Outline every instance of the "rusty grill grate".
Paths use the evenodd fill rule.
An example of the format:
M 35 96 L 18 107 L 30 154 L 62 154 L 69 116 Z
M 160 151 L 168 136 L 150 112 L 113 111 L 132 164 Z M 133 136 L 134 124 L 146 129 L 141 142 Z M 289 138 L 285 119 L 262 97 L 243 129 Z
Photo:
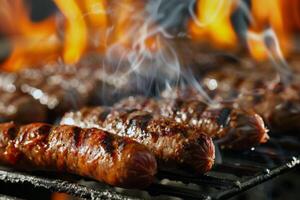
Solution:
M 226 151 L 222 151 L 222 161 L 219 160 L 219 164 L 216 164 L 213 170 L 202 176 L 197 177 L 184 171 L 172 169 L 163 169 L 158 173 L 156 182 L 145 190 L 152 196 L 164 195 L 188 199 L 226 199 L 277 176 L 281 174 L 292 170 L 300 165 L 300 145 L 299 138 L 290 136 L 278 136 L 267 144 L 261 146 L 244 152 Z M 136 195 L 136 191 L 124 190 L 117 189 L 106 185 L 89 180 L 82 181 L 80 177 L 69 175 L 59 175 L 49 172 L 21 172 L 10 169 L 4 168 L 0 170 L 0 182 L 13 185 L 26 185 L 26 187 L 36 189 L 41 188 L 46 191 L 65 192 L 72 195 L 88 199 L 141 199 L 141 195 Z

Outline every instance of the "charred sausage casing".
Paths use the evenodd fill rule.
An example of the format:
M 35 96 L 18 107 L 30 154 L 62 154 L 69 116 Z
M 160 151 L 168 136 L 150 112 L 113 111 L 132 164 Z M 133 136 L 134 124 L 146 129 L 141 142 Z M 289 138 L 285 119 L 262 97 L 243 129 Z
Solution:
M 115 107 L 119 108 L 138 109 L 161 115 L 175 120 L 180 123 L 186 123 L 193 127 L 196 127 L 204 133 L 216 140 L 217 143 L 223 148 L 230 148 L 239 149 L 248 148 L 267 141 L 269 137 L 263 121 L 261 117 L 253 111 L 236 108 L 232 105 L 225 105 L 211 106 L 202 101 L 190 99 L 153 99 L 142 97 L 129 97 L 116 104 Z
M 0 125 L 0 161 L 5 164 L 16 166 L 26 166 L 31 168 L 64 171 L 88 177 L 105 182 L 111 185 L 129 188 L 142 188 L 147 186 L 153 181 L 157 166 L 155 158 L 151 152 L 144 146 L 128 138 L 121 137 L 95 128 L 89 129 L 83 129 L 78 127 L 65 125 L 57 126 L 53 126 L 42 123 L 35 123 L 22 126 L 18 126 L 13 123 L 4 123 Z
M 79 111 L 67 113 L 62 119 L 61 124 L 78 125 L 78 126 L 88 128 L 95 127 L 107 130 L 121 136 L 127 136 L 148 147 L 153 152 L 161 164 L 166 164 L 174 166 L 183 166 L 188 167 L 199 173 L 203 173 L 209 171 L 214 163 L 215 153 L 214 145 L 211 138 L 200 131 L 187 125 L 162 116 L 143 111 L 122 109 L 112 109 L 105 107 L 93 107 L 89 108 L 84 108 Z

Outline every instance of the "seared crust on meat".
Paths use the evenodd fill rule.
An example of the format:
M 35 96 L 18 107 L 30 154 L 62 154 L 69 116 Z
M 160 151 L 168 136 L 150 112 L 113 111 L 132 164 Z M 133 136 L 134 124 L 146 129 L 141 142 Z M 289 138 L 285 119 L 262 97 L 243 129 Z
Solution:
M 156 160 L 152 153 L 144 146 L 128 138 L 118 136 L 102 130 L 94 128 L 90 129 L 83 129 L 78 127 L 66 125 L 57 126 L 41 123 L 35 123 L 22 126 L 18 126 L 13 123 L 0 124 L 0 161 L 14 166 L 20 166 L 20 164 L 40 169 L 49 169 L 61 171 L 65 171 L 103 181 L 111 185 L 129 188 L 142 188 L 147 186 L 153 181 L 156 170 Z
M 199 100 L 193 99 L 187 100 L 189 99 L 151 99 L 143 97 L 129 97 L 116 104 L 115 107 L 119 108 L 138 109 L 161 115 L 175 120 L 180 123 L 186 123 L 193 127 L 195 127 L 214 139 L 224 148 L 233 148 L 237 149 L 244 148 L 248 148 L 267 141 L 269 137 L 262 118 L 254 112 L 250 110 L 247 111 L 242 109 L 236 108 L 231 105 L 225 105 L 211 106 Z
M 105 107 L 93 107 L 91 108 L 84 108 L 77 112 L 71 112 L 66 114 L 62 119 L 61 124 L 65 124 L 76 125 L 88 128 L 95 127 L 107 130 L 119 135 L 129 137 L 146 146 L 153 152 L 160 162 L 188 166 L 193 169 L 198 173 L 204 173 L 211 169 L 215 157 L 214 146 L 211 138 L 200 131 L 187 125 L 162 116 L 153 114 L 145 111 L 122 109 L 112 109 Z

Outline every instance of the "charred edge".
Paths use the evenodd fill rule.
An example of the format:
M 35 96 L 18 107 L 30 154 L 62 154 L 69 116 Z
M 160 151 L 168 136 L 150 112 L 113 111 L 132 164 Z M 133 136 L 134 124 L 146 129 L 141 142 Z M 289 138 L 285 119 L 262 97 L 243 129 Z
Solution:
M 216 121 L 219 126 L 226 127 L 229 125 L 229 121 L 230 115 L 232 111 L 232 109 L 230 108 L 222 108 L 222 109 Z
M 7 132 L 10 139 L 10 140 L 14 140 L 17 136 L 19 131 L 19 128 L 15 126 L 13 126 L 9 128 Z
M 111 155 L 113 155 L 115 148 L 114 150 L 113 140 L 112 136 L 109 134 L 105 134 L 103 139 L 102 143 L 107 154 L 108 153 Z
M 76 147 L 80 146 L 80 145 L 82 141 L 80 135 L 82 129 L 78 127 L 73 127 L 73 131 L 74 135 L 73 134 L 75 145 Z
M 133 113 L 139 111 L 139 110 L 135 108 L 133 109 L 121 109 L 121 110 L 126 112 L 128 115 Z
M 174 103 L 173 106 L 172 111 L 175 113 L 182 108 L 182 107 L 184 103 L 184 101 L 180 99 L 176 99 L 175 101 L 174 99 Z
M 118 141 L 118 145 L 119 151 L 122 151 L 126 145 L 126 143 L 125 139 L 121 139 L 123 140 Z
M 108 109 L 105 109 L 101 112 L 99 114 L 97 119 L 101 121 L 107 120 L 106 119 L 109 114 L 110 114 L 111 110 L 107 108 Z
M 129 126 L 135 126 L 141 129 L 141 130 L 145 130 L 147 127 L 151 119 L 153 118 L 151 114 L 142 114 L 144 115 L 140 115 L 132 117 L 129 121 Z
M 117 117 L 117 118 L 121 120 L 123 123 L 127 121 L 129 125 L 134 122 L 131 122 L 131 117 L 130 119 L 131 114 L 138 111 L 137 109 L 130 109 L 124 108 L 126 109 L 122 108 L 119 108 L 121 109 L 116 110 L 116 113 L 114 112 L 112 112 L 114 117 L 115 117 L 115 113 Z
M 52 127 L 51 126 L 47 124 L 44 124 L 40 126 L 37 131 L 39 135 L 48 135 L 50 132 Z

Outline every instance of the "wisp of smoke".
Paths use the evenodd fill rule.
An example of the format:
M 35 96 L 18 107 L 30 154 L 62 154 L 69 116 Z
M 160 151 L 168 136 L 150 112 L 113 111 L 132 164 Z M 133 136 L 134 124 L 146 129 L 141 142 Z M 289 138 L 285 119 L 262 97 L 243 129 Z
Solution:
M 176 51 L 171 42 L 170 42 L 175 36 L 171 34 L 168 30 L 175 26 L 178 21 L 178 17 L 182 17 L 181 12 L 187 7 L 186 4 L 179 4 L 174 6 L 174 4 L 159 0 L 149 1 L 144 10 L 135 11 L 135 13 L 130 20 L 133 21 L 123 37 L 128 39 L 130 42 L 130 46 L 124 47 L 123 41 L 118 41 L 109 46 L 106 52 L 106 57 L 109 63 L 116 63 L 116 59 L 117 57 L 117 69 L 123 71 L 123 76 L 129 76 L 134 73 L 137 76 L 147 77 L 146 80 L 149 80 L 151 84 L 157 81 L 162 81 L 165 83 L 170 83 L 179 79 L 181 75 L 181 65 Z M 142 79 L 135 83 L 139 85 L 144 85 L 144 83 L 138 83 L 141 81 L 146 81 Z M 173 8 L 171 13 L 166 14 L 165 12 L 171 8 Z M 124 73 L 124 64 L 129 66 Z M 152 46 L 150 45 L 148 41 L 151 41 Z
M 289 84 L 291 82 L 293 74 L 291 69 L 284 57 L 279 43 L 278 38 L 274 30 L 270 27 L 268 27 L 260 33 L 256 33 L 251 31 L 245 30 L 242 34 L 245 39 L 264 43 L 265 51 L 267 54 L 269 59 L 275 68 L 278 72 L 280 76 L 281 81 L 285 84 Z M 240 0 L 238 4 L 239 8 L 243 11 L 248 20 L 253 27 L 255 27 L 256 23 L 256 22 L 251 14 L 251 13 L 248 6 L 246 5 L 244 1 Z
M 197 16 L 194 11 L 195 5 L 197 3 L 199 3 L 199 1 L 195 0 L 189 6 L 189 12 L 192 18 L 196 25 L 203 28 L 209 25 L 215 21 L 216 19 L 220 17 L 219 14 L 221 13 L 221 9 L 223 9 L 223 6 L 226 0 L 208 0 L 209 3 L 210 1 L 210 5 L 212 5 L 216 4 L 215 8 L 215 12 L 208 18 L 206 17 L 205 21 L 200 21 L 198 17 Z M 207 0 L 204 0 L 203 3 L 203 4 L 207 4 Z M 230 1 L 236 1 L 234 0 L 227 0 Z M 213 3 L 211 2 L 214 1 Z
M 259 34 L 249 31 L 247 33 L 247 37 L 251 40 L 260 41 L 258 42 L 263 42 L 265 46 L 265 51 L 266 51 L 269 58 L 273 65 L 279 73 L 281 81 L 285 84 L 289 84 L 292 80 L 292 72 L 281 51 L 281 49 L 277 38 L 275 32 L 270 28 Z

